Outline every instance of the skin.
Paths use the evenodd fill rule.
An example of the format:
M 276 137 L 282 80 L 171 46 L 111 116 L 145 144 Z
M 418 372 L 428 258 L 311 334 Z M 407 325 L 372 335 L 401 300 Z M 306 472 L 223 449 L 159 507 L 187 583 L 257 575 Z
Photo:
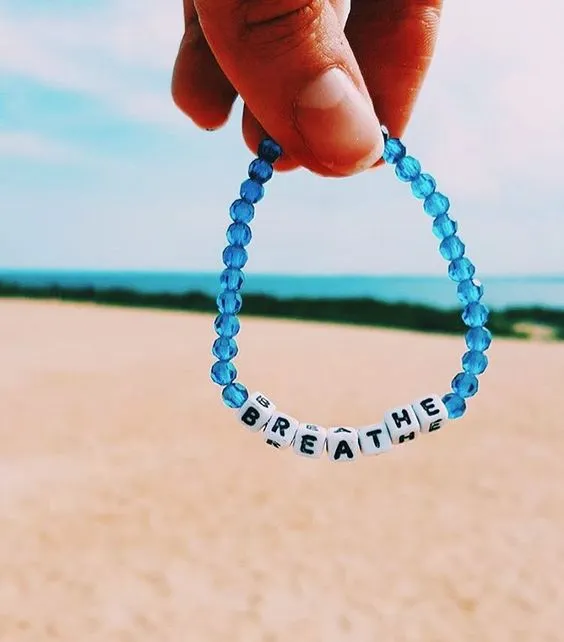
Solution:
M 392 136 L 401 136 L 406 128 L 433 55 L 439 26 L 442 0 L 184 0 L 185 30 L 173 73 L 172 92 L 176 105 L 200 127 L 213 130 L 226 123 L 238 94 L 245 103 L 242 130 L 246 142 L 253 153 L 267 131 L 282 147 L 285 153 L 276 166 L 280 171 L 303 167 L 320 175 L 334 177 L 351 175 L 376 164 L 381 154 L 380 123 L 385 124 Z M 319 90 L 321 77 L 333 78 L 333 88 L 341 87 L 344 78 L 355 95 L 355 102 L 344 102 L 336 88 L 330 93 Z

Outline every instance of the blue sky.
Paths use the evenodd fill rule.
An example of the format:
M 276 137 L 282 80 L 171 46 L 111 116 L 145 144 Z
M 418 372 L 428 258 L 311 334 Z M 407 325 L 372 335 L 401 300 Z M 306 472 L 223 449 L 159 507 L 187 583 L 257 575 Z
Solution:
M 170 75 L 182 27 L 181 0 L 0 0 L 0 266 L 11 267 L 219 270 L 229 203 L 234 199 L 251 156 L 241 142 L 239 106 L 231 123 L 218 133 L 201 132 L 174 109 L 169 93 Z M 407 145 L 450 197 L 469 253 L 484 274 L 564 273 L 564 200 L 560 144 L 564 137 L 564 93 L 561 82 L 564 48 L 559 44 L 564 8 L 557 0 L 546 0 L 537 14 L 525 0 L 477 0 L 465 3 L 447 0 L 437 54 L 406 138 Z M 406 188 L 386 169 L 343 180 L 324 180 L 302 171 L 275 177 L 257 214 L 249 269 L 258 272 L 305 273 L 445 273 L 428 220 Z

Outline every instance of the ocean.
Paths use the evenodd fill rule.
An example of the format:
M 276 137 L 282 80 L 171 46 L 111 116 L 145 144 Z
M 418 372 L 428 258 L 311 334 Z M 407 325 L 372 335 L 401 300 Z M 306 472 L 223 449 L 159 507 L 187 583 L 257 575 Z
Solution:
M 251 274 L 246 274 L 245 293 L 267 294 L 281 298 L 352 298 L 365 297 L 387 302 L 403 302 L 415 304 L 424 304 L 445 309 L 459 307 L 455 286 L 447 277 L 393 276 L 308 276 Z M 43 286 L 55 284 L 69 287 L 81 287 L 90 286 L 98 289 L 125 288 L 141 292 L 183 293 L 189 291 L 197 291 L 214 296 L 218 293 L 218 273 L 114 271 L 54 271 L 10 270 L 0 270 L 0 281 L 32 286 Z M 495 276 L 482 279 L 485 289 L 484 302 L 494 309 L 535 306 L 564 309 L 564 276 L 503 277 Z

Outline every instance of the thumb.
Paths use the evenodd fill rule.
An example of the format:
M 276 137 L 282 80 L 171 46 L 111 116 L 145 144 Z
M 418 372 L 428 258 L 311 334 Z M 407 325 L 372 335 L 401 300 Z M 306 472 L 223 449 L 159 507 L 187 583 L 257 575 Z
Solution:
M 196 0 L 195 4 L 206 39 L 224 72 L 262 126 L 294 160 L 313 171 L 327 175 L 348 175 L 370 167 L 382 156 L 383 139 L 371 101 L 355 58 L 343 32 L 343 15 L 326 0 Z

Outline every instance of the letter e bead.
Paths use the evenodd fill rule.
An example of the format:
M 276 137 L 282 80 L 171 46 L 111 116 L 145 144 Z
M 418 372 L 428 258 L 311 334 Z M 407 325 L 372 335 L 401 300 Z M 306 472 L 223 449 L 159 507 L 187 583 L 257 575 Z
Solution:
M 420 425 L 420 429 L 422 433 L 432 432 L 439 429 L 445 424 L 448 419 L 448 412 L 440 397 L 436 395 L 429 395 L 418 400 L 412 404 Z
M 312 458 L 320 458 L 325 449 L 327 433 L 326 429 L 316 425 L 301 423 L 298 428 L 294 442 L 293 448 L 295 453 L 301 456 Z
M 237 412 L 239 421 L 251 432 L 261 432 L 275 411 L 275 405 L 265 396 L 261 393 L 255 391 Z

